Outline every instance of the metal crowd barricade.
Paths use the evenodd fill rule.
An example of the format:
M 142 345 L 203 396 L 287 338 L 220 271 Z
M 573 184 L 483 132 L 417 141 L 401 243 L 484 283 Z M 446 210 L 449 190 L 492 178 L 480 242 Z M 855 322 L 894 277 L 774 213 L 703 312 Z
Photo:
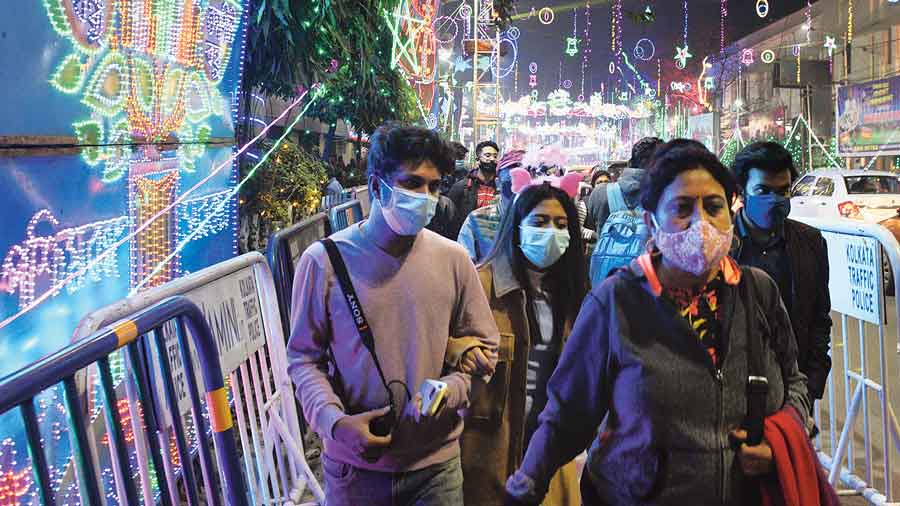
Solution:
M 354 200 L 337 206 L 329 210 L 329 216 L 332 232 L 336 232 L 345 229 L 350 225 L 361 221 L 364 219 L 361 205 L 359 201 Z
M 371 206 L 371 202 L 369 193 L 368 186 L 362 185 L 364 186 L 354 187 L 353 190 L 353 199 L 359 201 L 361 206 L 362 212 L 362 217 L 367 218 L 369 214 Z
M 338 194 L 334 194 L 324 195 L 321 200 L 320 207 L 320 211 L 327 211 L 336 206 L 352 200 L 355 196 L 351 190 L 345 190 Z
M 161 400 L 151 392 L 151 385 L 139 346 L 153 340 L 160 365 L 179 363 L 187 372 L 186 381 L 190 406 L 198 431 L 200 459 L 205 470 L 213 468 L 207 425 L 212 433 L 219 473 L 204 472 L 206 498 L 209 504 L 235 506 L 250 505 L 239 462 L 231 413 L 213 336 L 200 310 L 185 297 L 171 297 L 102 329 L 60 351 L 0 380 L 0 415 L 18 406 L 24 424 L 36 491 L 41 505 L 48 506 L 58 504 L 52 489 L 48 464 L 36 410 L 35 397 L 59 383 L 63 383 L 65 404 L 69 416 L 74 462 L 81 504 L 92 506 L 105 504 L 94 463 L 96 456 L 91 444 L 88 422 L 81 414 L 85 412 L 77 386 L 76 373 L 95 365 L 98 370 L 104 407 L 117 406 L 119 398 L 113 379 L 109 357 L 124 348 L 131 373 L 123 381 L 132 385 L 137 394 L 134 400 L 143 407 L 141 420 L 131 420 L 151 433 L 162 423 L 156 415 Z M 109 432 L 109 442 L 119 504 L 139 505 L 136 483 L 129 465 L 123 417 L 117 409 L 106 409 L 105 417 Z M 160 502 L 165 506 L 179 503 L 172 499 L 177 486 L 164 471 L 163 461 L 168 460 L 168 447 L 162 447 L 151 438 L 150 464 L 154 470 L 160 492 Z M 176 338 L 182 351 L 179 358 L 168 356 L 162 331 L 163 323 L 175 322 Z M 206 399 L 208 422 L 205 418 L 192 358 L 184 351 L 188 349 L 188 329 L 195 348 Z M 191 465 L 183 467 L 183 479 L 190 504 L 198 504 L 198 484 Z M 166 407 L 173 410 L 177 403 L 174 381 L 164 374 L 162 383 L 154 386 L 163 389 Z M 183 427 L 177 422 L 174 427 L 177 451 L 182 462 L 190 460 Z M 148 475 L 141 474 L 143 486 L 149 486 Z
M 843 495 L 862 495 L 872 505 L 892 504 L 900 494 L 900 453 L 900 427 L 895 412 L 892 386 L 898 386 L 898 356 L 895 352 L 900 341 L 900 291 L 896 292 L 892 301 L 883 296 L 882 255 L 886 255 L 894 274 L 900 272 L 900 246 L 894 236 L 881 225 L 860 223 L 849 220 L 825 220 L 803 218 L 802 221 L 821 230 L 828 243 L 831 281 L 830 290 L 833 313 L 839 315 L 832 328 L 832 372 L 829 378 L 826 398 L 816 404 L 815 419 L 821 431 L 815 442 L 821 461 L 829 472 L 829 480 L 836 487 L 839 481 L 848 489 L 838 491 Z M 900 283 L 894 282 L 895 291 L 900 290 Z M 881 437 L 872 437 L 873 428 Z
M 282 329 L 285 336 L 289 336 L 290 328 L 290 314 L 292 287 L 295 265 L 306 248 L 315 242 L 328 236 L 331 232 L 330 222 L 326 214 L 319 213 L 298 223 L 274 233 L 268 243 L 266 255 L 273 277 L 275 289 L 281 316 Z
M 122 300 L 92 313 L 81 320 L 75 336 L 85 336 L 98 328 L 173 295 L 183 295 L 200 307 L 216 341 L 223 374 L 228 378 L 229 401 L 236 414 L 236 436 L 241 448 L 241 457 L 253 505 L 282 504 L 309 489 L 318 504 L 324 503 L 324 493 L 305 458 L 301 428 L 291 380 L 287 373 L 286 341 L 282 329 L 282 319 L 271 273 L 264 257 L 253 251 Z M 167 423 L 159 425 L 158 436 L 162 442 L 170 441 L 173 425 L 186 414 L 184 398 L 180 396 L 177 409 L 165 414 Z M 165 364 L 154 362 L 148 366 L 157 376 L 170 376 L 180 384 L 191 372 L 178 367 L 166 369 Z M 193 354 L 202 350 L 185 349 L 164 331 L 165 347 Z M 146 461 L 146 442 L 141 438 L 134 438 L 139 464 Z M 164 462 L 168 475 L 176 474 L 171 464 Z M 148 469 L 138 466 L 143 477 Z M 134 426 L 135 435 L 144 429 Z M 143 494 L 148 498 L 149 491 L 145 489 Z M 151 433 L 150 444 L 155 439 Z

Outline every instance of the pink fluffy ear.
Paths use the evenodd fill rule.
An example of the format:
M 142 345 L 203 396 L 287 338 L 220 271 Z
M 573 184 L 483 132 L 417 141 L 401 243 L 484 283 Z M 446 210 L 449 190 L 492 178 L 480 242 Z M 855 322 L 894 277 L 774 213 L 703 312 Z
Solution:
M 512 191 L 517 194 L 522 190 L 532 184 L 531 174 L 525 169 L 519 168 L 515 168 L 510 171 L 511 183 Z
M 566 192 L 570 197 L 574 199 L 578 193 L 579 185 L 582 178 L 581 174 L 573 172 L 570 172 L 561 178 L 559 182 L 559 188 Z

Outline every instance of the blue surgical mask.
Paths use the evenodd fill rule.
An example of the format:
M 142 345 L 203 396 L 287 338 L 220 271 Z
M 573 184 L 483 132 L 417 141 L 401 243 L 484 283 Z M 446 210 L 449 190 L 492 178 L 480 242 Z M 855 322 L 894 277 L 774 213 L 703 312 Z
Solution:
M 789 214 L 791 209 L 790 204 L 790 199 L 784 196 L 770 193 L 763 195 L 748 195 L 745 197 L 744 208 L 748 218 L 758 227 L 764 230 L 769 230 L 782 224 Z
M 430 223 L 436 212 L 438 199 L 432 195 L 409 191 L 404 189 L 392 187 L 379 177 L 381 192 L 380 203 L 385 220 L 391 229 L 400 236 L 411 236 L 415 235 Z
M 540 269 L 544 269 L 553 265 L 558 261 L 569 247 L 570 237 L 568 230 L 530 226 L 522 224 L 520 228 L 520 248 L 525 257 L 534 265 Z

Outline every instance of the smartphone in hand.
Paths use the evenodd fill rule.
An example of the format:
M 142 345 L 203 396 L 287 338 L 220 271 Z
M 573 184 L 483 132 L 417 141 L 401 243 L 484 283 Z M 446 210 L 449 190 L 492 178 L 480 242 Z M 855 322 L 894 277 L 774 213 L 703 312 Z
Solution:
M 422 405 L 421 414 L 425 416 L 435 416 L 446 396 L 448 388 L 447 383 L 437 380 L 426 379 L 423 383 L 420 389 L 420 393 L 422 398 Z

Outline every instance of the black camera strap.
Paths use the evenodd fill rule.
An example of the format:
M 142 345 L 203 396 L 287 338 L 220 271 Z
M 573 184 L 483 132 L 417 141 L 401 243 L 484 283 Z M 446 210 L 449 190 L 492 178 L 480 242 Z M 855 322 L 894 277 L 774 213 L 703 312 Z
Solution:
M 351 316 L 355 323 L 362 342 L 371 355 L 384 386 L 390 392 L 389 386 L 377 356 L 375 345 L 374 336 L 365 316 L 358 297 L 353 286 L 344 262 L 335 243 L 330 239 L 325 238 L 320 241 L 325 248 L 330 260 L 332 267 L 340 285 Z

